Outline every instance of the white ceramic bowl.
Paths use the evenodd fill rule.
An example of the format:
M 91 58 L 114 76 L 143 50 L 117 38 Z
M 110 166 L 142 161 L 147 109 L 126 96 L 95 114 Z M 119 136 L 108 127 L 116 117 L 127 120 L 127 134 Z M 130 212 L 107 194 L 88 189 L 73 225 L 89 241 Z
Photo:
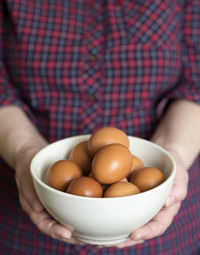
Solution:
M 90 135 L 82 135 L 64 139 L 51 144 L 46 147 L 36 154 L 31 163 L 31 173 L 36 191 L 42 203 L 48 212 L 58 221 L 66 226 L 71 225 L 74 229 L 73 234 L 76 238 L 87 243 L 94 244 L 98 244 L 111 245 L 126 240 L 131 232 L 146 223 L 154 217 L 163 206 L 172 186 L 175 173 L 175 162 L 168 152 L 159 146 L 153 143 L 143 139 L 134 137 L 129 137 L 130 143 L 130 149 L 132 153 L 139 157 L 143 161 L 145 166 L 151 166 L 160 169 L 164 174 L 166 179 L 162 184 L 151 190 L 138 194 L 124 197 L 110 198 L 93 198 L 77 196 L 58 191 L 45 184 L 44 177 L 49 166 L 56 161 L 62 159 L 66 158 L 72 148 L 78 143 L 89 138 Z

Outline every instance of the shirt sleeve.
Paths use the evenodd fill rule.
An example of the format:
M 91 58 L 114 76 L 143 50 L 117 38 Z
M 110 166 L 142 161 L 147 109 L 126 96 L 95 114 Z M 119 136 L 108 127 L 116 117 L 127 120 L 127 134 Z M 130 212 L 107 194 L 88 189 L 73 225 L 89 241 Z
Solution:
M 195 102 L 200 105 L 200 0 L 188 0 L 185 4 L 185 8 L 184 10 L 182 32 L 183 30 L 182 45 L 182 70 L 181 77 L 178 83 L 163 97 L 158 106 L 158 112 L 160 116 L 163 111 L 169 102 L 174 99 L 184 99 Z
M 9 75 L 6 68 L 5 61 L 5 42 L 6 25 L 5 21 L 6 23 L 4 8 L 3 3 L 1 3 L 0 6 L 0 107 L 2 106 L 15 105 L 23 109 L 24 111 L 28 113 L 29 111 L 28 107 L 23 101 L 20 97 L 20 94 L 17 88 L 12 82 L 9 77 Z

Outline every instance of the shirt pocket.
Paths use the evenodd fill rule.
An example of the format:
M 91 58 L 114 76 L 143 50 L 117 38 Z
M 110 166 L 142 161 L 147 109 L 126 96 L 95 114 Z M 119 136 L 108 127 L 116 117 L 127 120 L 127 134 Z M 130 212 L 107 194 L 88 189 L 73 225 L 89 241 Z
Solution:
M 181 38 L 181 34 L 176 32 L 181 30 L 181 25 L 182 14 L 181 9 L 181 0 L 155 0 L 149 0 L 143 1 L 137 0 L 135 1 L 125 0 L 123 5 L 121 6 L 123 14 L 124 26 L 129 43 L 140 44 L 148 44 L 148 46 L 159 47 L 166 45 L 176 44 Z
M 181 50 L 179 46 L 173 45 L 158 48 L 152 47 L 148 47 L 144 44 L 127 44 L 120 47 L 117 45 L 111 49 L 107 49 L 104 56 L 104 70 L 105 82 L 104 93 L 108 101 L 109 109 L 117 108 L 121 110 L 117 113 L 123 113 L 122 108 L 128 115 L 131 109 L 149 108 L 151 105 L 156 104 L 163 95 L 173 88 L 180 79 L 181 67 L 180 59 L 181 57 Z

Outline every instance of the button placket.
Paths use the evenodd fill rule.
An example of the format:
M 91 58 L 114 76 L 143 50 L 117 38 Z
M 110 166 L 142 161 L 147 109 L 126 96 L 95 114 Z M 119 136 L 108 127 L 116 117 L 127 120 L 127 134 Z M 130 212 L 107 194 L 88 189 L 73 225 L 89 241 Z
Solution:
M 103 43 L 104 29 L 102 24 L 103 18 L 103 5 L 101 1 L 96 1 L 91 4 L 88 10 L 87 17 L 85 21 L 87 23 L 87 27 L 85 33 L 84 48 L 85 46 L 85 55 L 84 70 L 83 79 L 82 90 L 84 97 L 85 102 L 82 108 L 82 112 L 81 117 L 83 120 L 82 126 L 87 129 L 86 122 L 88 126 L 88 119 L 90 119 L 90 123 L 92 123 L 97 126 L 101 116 L 102 108 L 99 104 L 101 103 L 100 96 L 100 90 L 102 82 L 102 67 L 101 69 L 102 57 L 103 57 L 101 53 L 104 47 Z M 99 118 L 96 118 L 97 111 Z
M 88 97 L 91 102 L 94 102 L 96 100 L 96 96 L 94 94 L 90 94 L 92 95 L 88 95 L 90 96 Z
M 89 61 L 91 62 L 95 62 L 97 60 L 97 56 L 96 55 L 92 53 L 92 54 L 89 55 Z
M 88 85 L 87 84 L 89 81 L 90 86 L 93 86 L 93 88 L 89 89 L 93 94 L 97 91 L 101 84 L 100 75 L 99 77 L 99 72 L 101 72 L 102 55 L 101 53 L 103 49 L 103 43 L 102 39 L 104 35 L 103 27 L 102 23 L 103 19 L 103 17 L 101 16 L 103 12 L 102 7 L 103 9 L 103 5 L 101 2 L 97 1 L 92 5 L 88 11 L 88 17 L 87 22 L 88 24 L 86 32 L 85 41 L 84 43 L 87 50 L 87 54 L 85 55 L 84 74 L 84 78 L 85 90 L 89 91 L 88 90 Z M 93 77 L 94 81 L 94 85 L 91 85 L 90 81 Z
M 91 26 L 92 28 L 96 28 L 98 26 L 99 22 L 98 23 L 97 19 L 96 19 L 91 22 Z

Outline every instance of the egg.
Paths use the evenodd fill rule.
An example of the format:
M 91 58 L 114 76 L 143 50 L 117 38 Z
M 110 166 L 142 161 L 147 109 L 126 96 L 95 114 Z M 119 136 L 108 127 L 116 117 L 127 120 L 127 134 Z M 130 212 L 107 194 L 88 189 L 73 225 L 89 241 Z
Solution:
M 128 182 L 117 182 L 119 183 L 115 183 L 111 185 L 110 185 L 104 193 L 104 197 L 118 197 L 127 196 L 140 193 L 140 191 L 138 187 L 132 183 Z
M 132 171 L 136 169 L 143 168 L 144 166 L 144 165 L 141 159 L 134 155 L 132 155 L 133 158 L 132 165 L 131 169 Z
M 101 184 L 101 185 L 103 189 L 104 192 L 109 186 L 110 188 L 110 184 Z M 120 182 L 128 182 L 128 179 L 126 178 L 124 178 L 119 181 Z M 112 184 L 111 183 L 111 185 L 112 185 Z
M 162 183 L 165 179 L 165 178 L 163 174 L 159 169 L 151 167 L 146 167 L 133 171 L 133 172 L 130 179 L 130 182 L 134 184 L 142 191 L 146 191 L 151 189 L 157 186 Z
M 99 182 L 103 184 L 111 184 L 115 182 L 117 182 L 126 177 L 130 171 L 132 164 L 132 157 L 131 153 L 128 148 L 123 145 L 119 144 L 112 144 L 105 146 L 96 153 L 92 163 L 92 176 Z
M 69 185 L 67 190 L 67 194 L 68 193 L 81 196 L 92 197 L 102 197 L 103 194 L 103 190 L 101 186 L 97 181 L 90 177 L 86 176 L 83 176 L 73 180 Z
M 91 170 L 92 158 L 88 150 L 88 141 L 83 141 L 76 145 L 71 151 L 69 155 L 69 159 L 75 162 L 82 170 L 84 175 L 88 175 Z
M 144 166 L 144 165 L 141 159 L 134 155 L 132 155 L 133 158 L 131 170 L 128 176 L 127 177 L 127 178 L 131 178 L 130 177 L 133 171 L 135 171 L 137 169 L 143 168 Z
M 66 189 L 70 182 L 75 178 L 82 176 L 82 171 L 80 167 L 74 162 L 70 160 L 59 160 L 52 165 L 47 172 L 46 179 L 47 184 L 52 187 L 58 190 L 62 191 L 66 191 Z
M 91 155 L 94 156 L 99 149 L 106 145 L 117 143 L 121 144 L 127 147 L 129 147 L 129 140 L 127 135 L 121 130 L 117 128 L 113 127 L 104 127 L 97 130 L 93 133 L 89 139 L 88 144 L 88 148 Z

